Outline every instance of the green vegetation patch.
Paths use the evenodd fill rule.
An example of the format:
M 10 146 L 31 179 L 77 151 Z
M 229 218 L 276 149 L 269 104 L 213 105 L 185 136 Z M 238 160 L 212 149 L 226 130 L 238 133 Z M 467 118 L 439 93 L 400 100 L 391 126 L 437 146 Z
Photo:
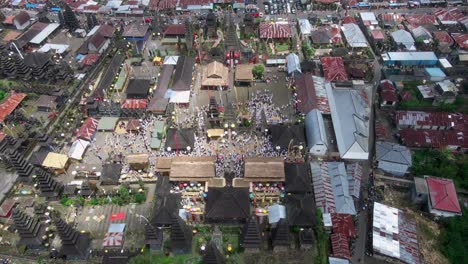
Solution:
M 452 179 L 458 188 L 468 189 L 468 157 L 465 155 L 455 155 L 446 150 L 415 150 L 412 159 L 412 163 L 411 172 L 415 175 L 420 176 L 427 175 Z
M 441 223 L 443 227 L 439 236 L 438 240 L 442 254 L 446 256 L 450 263 L 461 263 L 460 260 L 467 259 L 468 245 L 468 208 L 462 208 L 462 216 L 459 216 L 443 219 Z

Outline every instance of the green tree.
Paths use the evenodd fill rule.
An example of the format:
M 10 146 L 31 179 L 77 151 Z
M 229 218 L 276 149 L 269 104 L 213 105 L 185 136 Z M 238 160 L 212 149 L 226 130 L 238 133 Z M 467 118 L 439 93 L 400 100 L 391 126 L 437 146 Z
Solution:
M 306 59 L 310 59 L 313 55 L 313 50 L 310 45 L 308 41 L 304 41 L 302 44 L 302 47 L 303 53 Z
M 252 69 L 252 72 L 255 78 L 258 79 L 263 79 L 264 72 L 264 68 L 263 64 L 259 64 L 255 65 Z
M 460 260 L 467 259 L 468 245 L 468 208 L 462 208 L 462 216 L 458 216 L 450 218 L 444 219 L 442 222 L 442 226 L 445 228 L 442 228 L 438 240 L 442 254 L 446 256 L 450 263 L 460 263 Z
M 146 194 L 143 192 L 139 192 L 134 195 L 134 202 L 139 204 L 143 203 L 146 199 Z

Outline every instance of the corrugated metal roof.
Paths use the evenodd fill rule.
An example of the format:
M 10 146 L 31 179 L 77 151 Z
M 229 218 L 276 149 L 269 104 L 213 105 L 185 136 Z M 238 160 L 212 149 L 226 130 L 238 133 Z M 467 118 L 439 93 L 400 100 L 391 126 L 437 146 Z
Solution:
M 358 25 L 351 23 L 347 24 L 344 24 L 342 27 L 343 34 L 344 34 L 348 44 L 351 47 L 368 47 L 368 43 L 366 38 L 361 30 Z
M 287 61 L 287 66 L 288 74 L 299 73 L 299 74 L 302 73 L 301 69 L 300 62 L 299 58 L 297 54 L 291 53 L 286 57 Z
M 328 162 L 328 172 L 330 176 L 332 185 L 335 202 L 336 212 L 342 214 L 348 214 L 355 215 L 356 212 L 353 199 L 349 193 L 348 180 L 347 178 L 345 166 L 343 162 Z
M 322 114 L 316 109 L 314 109 L 308 113 L 305 118 L 305 122 L 306 134 L 308 146 L 310 148 L 317 144 L 321 144 L 328 145 L 328 139 L 324 123 Z
M 330 176 L 328 174 L 328 167 L 326 162 L 311 162 L 310 164 L 311 168 L 313 183 L 315 198 L 316 206 L 324 213 L 331 213 L 336 212 L 335 203 L 333 194 L 333 190 L 331 184 Z
M 367 159 L 369 154 L 368 149 L 369 121 L 369 108 L 359 91 L 350 89 L 332 89 L 331 87 L 327 87 L 327 93 L 329 100 L 333 124 L 338 147 L 340 153 L 340 157 L 344 159 Z

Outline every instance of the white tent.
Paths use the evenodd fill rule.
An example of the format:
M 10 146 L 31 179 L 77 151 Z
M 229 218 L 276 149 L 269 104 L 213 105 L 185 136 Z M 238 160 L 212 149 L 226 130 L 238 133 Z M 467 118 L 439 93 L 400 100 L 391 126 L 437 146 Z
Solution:
M 190 91 L 172 91 L 170 99 L 170 103 L 184 104 L 189 103 L 190 99 Z
M 82 139 L 78 139 L 74 141 L 68 153 L 69 158 L 80 160 L 83 158 L 84 153 L 89 145 L 90 143 L 87 141 Z

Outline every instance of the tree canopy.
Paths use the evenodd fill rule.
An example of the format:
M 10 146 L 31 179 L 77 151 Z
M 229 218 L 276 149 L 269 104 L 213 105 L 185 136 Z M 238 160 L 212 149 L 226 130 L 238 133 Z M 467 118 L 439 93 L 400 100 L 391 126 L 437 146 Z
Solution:
M 468 158 L 464 155 L 455 155 L 446 150 L 429 150 L 416 150 L 412 158 L 413 160 L 413 164 L 411 168 L 411 171 L 414 175 L 419 176 L 427 175 L 452 179 L 458 188 L 468 189 Z
M 462 211 L 463 215 L 449 218 L 442 221 L 442 225 L 444 228 L 442 229 L 438 239 L 440 246 L 441 252 L 446 256 L 450 263 L 460 263 L 460 260 L 464 259 L 468 259 L 468 209 L 463 207 Z

